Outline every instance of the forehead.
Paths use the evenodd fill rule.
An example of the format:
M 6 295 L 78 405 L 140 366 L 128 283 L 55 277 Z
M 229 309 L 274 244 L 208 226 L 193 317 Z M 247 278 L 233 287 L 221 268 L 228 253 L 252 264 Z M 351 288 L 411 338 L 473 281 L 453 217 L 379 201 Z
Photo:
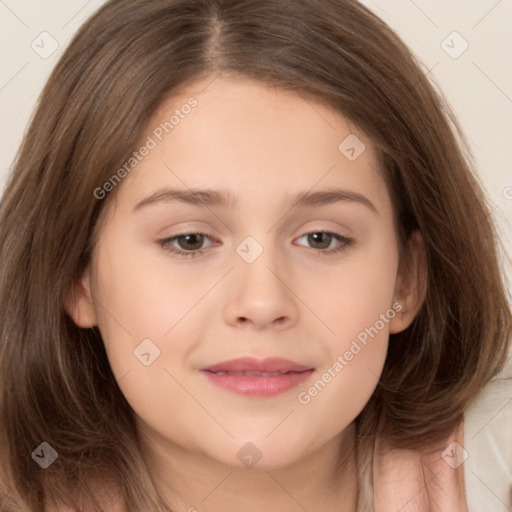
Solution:
M 385 188 L 379 171 L 375 153 L 369 139 L 338 112 L 296 94 L 256 81 L 218 76 L 198 81 L 165 99 L 150 118 L 140 144 L 152 147 L 122 182 L 122 199 L 133 206 L 144 197 L 163 185 L 175 188 L 201 188 L 230 190 L 248 200 L 250 196 L 256 195 L 268 205 L 273 198 L 279 201 L 285 192 L 288 197 L 304 190 L 334 187 L 346 187 L 357 192 L 373 196 L 372 202 L 386 206 Z

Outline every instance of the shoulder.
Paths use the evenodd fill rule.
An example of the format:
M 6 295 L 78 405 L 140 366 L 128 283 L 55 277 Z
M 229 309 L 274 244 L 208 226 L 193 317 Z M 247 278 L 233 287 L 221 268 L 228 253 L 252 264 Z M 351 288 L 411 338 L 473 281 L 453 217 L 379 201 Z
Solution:
M 464 446 L 466 459 L 464 465 L 467 499 L 470 510 L 502 512 L 512 510 L 512 377 L 499 377 L 490 381 L 474 401 L 469 406 L 464 416 Z

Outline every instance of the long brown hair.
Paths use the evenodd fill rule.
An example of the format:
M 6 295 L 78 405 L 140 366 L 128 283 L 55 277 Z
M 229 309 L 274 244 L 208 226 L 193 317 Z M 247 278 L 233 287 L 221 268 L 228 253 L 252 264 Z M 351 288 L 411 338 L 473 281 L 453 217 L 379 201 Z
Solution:
M 110 0 L 82 26 L 50 75 L 11 172 L 0 207 L 0 468 L 1 510 L 12 512 L 39 511 L 52 498 L 77 507 L 95 503 L 86 481 L 99 470 L 108 472 L 130 511 L 169 510 L 158 496 L 143 458 L 132 411 L 113 377 L 98 329 L 79 329 L 63 309 L 63 296 L 88 265 L 101 213 L 117 193 L 115 189 L 102 201 L 93 195 L 131 155 L 143 135 L 150 117 L 165 98 L 197 79 L 222 72 L 267 83 L 331 107 L 363 130 L 375 145 L 394 205 L 400 244 L 401 265 L 408 265 L 407 239 L 417 229 L 424 240 L 428 276 L 426 298 L 412 325 L 402 333 L 391 335 L 387 359 L 377 390 L 356 420 L 358 451 L 362 461 L 376 432 L 379 417 L 385 418 L 383 437 L 410 447 L 443 437 L 457 425 L 469 403 L 504 364 L 511 333 L 511 316 L 499 267 L 499 247 L 486 196 L 476 178 L 456 120 L 409 51 L 384 22 L 354 0 Z M 49 442 L 59 456 L 45 471 L 30 456 L 41 442 Z

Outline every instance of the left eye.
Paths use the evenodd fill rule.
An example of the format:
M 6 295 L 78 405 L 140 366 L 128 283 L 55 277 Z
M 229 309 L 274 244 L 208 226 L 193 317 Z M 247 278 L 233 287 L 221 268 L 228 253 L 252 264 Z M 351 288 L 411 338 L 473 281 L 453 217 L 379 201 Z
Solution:
M 336 233 L 325 231 L 309 232 L 298 239 L 307 237 L 307 241 L 314 244 L 318 244 L 322 247 L 312 247 L 319 249 L 329 249 L 321 251 L 325 253 L 337 252 L 349 245 L 351 241 L 347 238 L 343 236 Z M 330 247 L 332 241 L 343 242 L 340 246 L 335 244 L 335 247 Z
M 196 257 L 204 252 L 203 243 L 207 240 L 213 241 L 211 237 L 203 233 L 186 233 L 158 241 L 162 248 L 179 256 L 184 257 Z M 317 244 L 321 247 L 311 247 L 317 250 L 319 256 L 337 253 L 347 249 L 352 244 L 353 240 L 336 233 L 325 231 L 317 231 L 303 234 L 298 240 L 307 236 L 307 241 L 315 245 Z M 332 242 L 339 242 L 332 246 Z

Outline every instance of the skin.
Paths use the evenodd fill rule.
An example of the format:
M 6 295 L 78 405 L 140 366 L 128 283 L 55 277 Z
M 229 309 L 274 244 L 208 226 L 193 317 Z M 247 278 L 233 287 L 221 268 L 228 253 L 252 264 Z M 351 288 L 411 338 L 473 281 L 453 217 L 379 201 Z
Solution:
M 133 409 L 146 446 L 145 454 L 160 491 L 175 510 L 216 512 L 224 509 L 251 511 L 355 511 L 357 494 L 353 422 L 374 391 L 385 360 L 389 333 L 402 331 L 411 323 L 424 297 L 418 284 L 400 271 L 392 206 L 370 140 L 339 114 L 294 94 L 249 80 L 220 76 L 195 83 L 180 94 L 168 99 L 154 112 L 143 141 L 192 96 L 199 102 L 117 186 L 115 200 L 106 212 L 89 267 L 76 287 L 67 309 L 79 327 L 99 326 L 114 375 Z M 270 398 L 242 396 L 214 386 L 198 369 L 241 356 L 281 357 L 316 368 L 311 378 L 300 387 Z M 402 308 L 368 343 L 307 405 L 298 402 L 297 392 L 309 389 L 348 348 L 359 333 L 371 326 L 398 300 Z M 196 187 L 231 191 L 239 205 L 204 207 L 177 202 L 159 202 L 134 211 L 135 204 L 165 186 L 186 190 Z M 300 191 L 320 191 L 334 186 L 361 194 L 374 204 L 376 212 L 356 201 L 342 201 L 322 206 L 290 208 L 290 196 Z M 201 242 L 176 239 L 171 246 L 185 251 L 192 244 L 205 250 L 195 258 L 183 258 L 163 248 L 157 240 L 198 231 L 212 237 Z M 148 367 L 134 357 L 133 350 L 147 337 L 159 348 L 160 356 Z M 350 161 L 337 148 L 349 134 L 355 134 L 367 147 L 355 161 Z M 326 236 L 325 243 L 304 235 L 331 231 L 354 240 L 339 253 L 323 255 L 321 251 L 344 244 Z M 235 251 L 248 235 L 254 238 L 264 251 L 250 264 Z M 262 458 L 250 469 L 236 455 L 248 442 L 256 446 Z M 412 239 L 413 265 L 420 265 L 421 238 Z

